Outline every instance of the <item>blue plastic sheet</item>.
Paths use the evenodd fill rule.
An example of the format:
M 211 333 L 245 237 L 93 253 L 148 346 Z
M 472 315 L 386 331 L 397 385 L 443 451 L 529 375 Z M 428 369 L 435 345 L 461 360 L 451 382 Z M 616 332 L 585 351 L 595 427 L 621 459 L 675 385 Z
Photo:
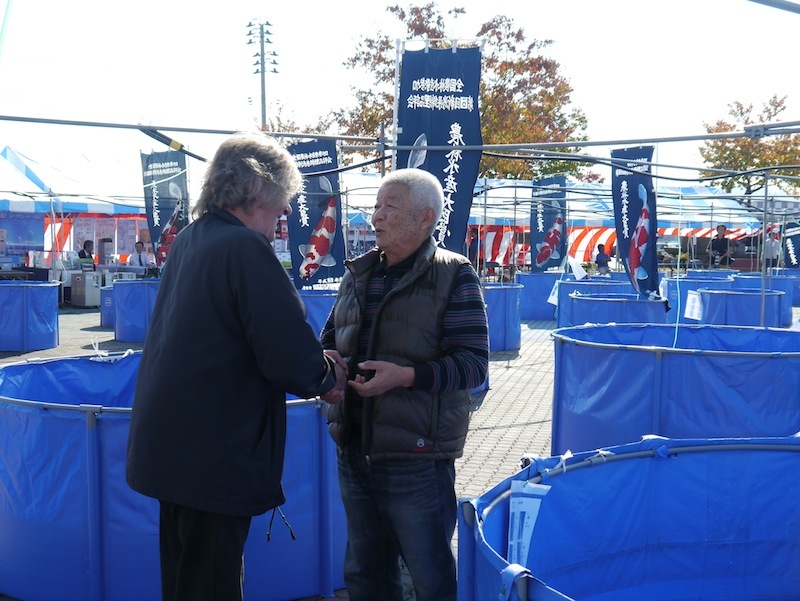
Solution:
M 568 280 L 561 280 L 558 285 L 556 319 L 557 327 L 565 327 L 583 324 L 575 321 L 572 316 L 572 300 L 570 295 L 576 292 L 580 294 L 615 293 L 635 293 L 633 286 L 627 281 L 621 281 L 598 277 L 576 281 Z
M 105 286 L 100 288 L 100 325 L 103 327 L 114 327 L 114 303 L 113 286 Z
M 664 323 L 666 314 L 666 299 L 650 300 L 633 293 L 610 294 L 606 293 L 586 294 L 574 293 L 570 295 L 572 319 L 577 323 Z
M 645 435 L 654 434 L 676 438 L 695 437 L 785 436 L 800 431 L 800 405 L 793 394 L 776 394 L 775 382 L 784 391 L 800 390 L 800 336 L 787 330 L 701 325 L 597 325 L 562 329 L 554 332 L 555 364 L 551 453 L 559 454 L 569 450 L 575 452 L 634 441 Z
M 723 279 L 734 276 L 739 273 L 739 270 L 733 269 L 727 269 L 721 268 L 719 269 L 687 269 L 686 274 L 687 278 L 692 279 Z
M 134 601 L 160 598 L 157 501 L 134 492 L 125 484 L 125 459 L 132 399 L 141 353 L 136 352 L 109 362 L 82 357 L 28 362 L 0 367 L 0 500 L 0 594 L 27 601 L 51 601 L 55 599 Z M 298 539 L 292 540 L 280 517 L 272 524 L 271 541 L 266 540 L 270 514 L 254 517 L 245 549 L 244 598 L 254 601 L 275 601 L 331 594 L 344 586 L 342 572 L 346 530 L 336 474 L 335 450 L 319 405 L 311 401 L 290 402 L 287 409 L 287 443 L 283 487 L 288 501 L 282 508 Z
M 662 280 L 662 296 L 665 297 L 670 307 L 665 319 L 666 323 L 698 323 L 698 320 L 690 319 L 685 317 L 685 311 L 687 304 L 688 291 L 696 291 L 701 288 L 710 289 L 733 289 L 733 277 L 707 278 L 702 279 L 686 277 L 669 277 Z
M 701 323 L 706 324 L 748 326 L 781 327 L 783 319 L 781 307 L 785 304 L 789 307 L 791 314 L 791 306 L 784 302 L 784 292 L 768 290 L 763 293 L 753 289 L 723 290 L 711 290 L 700 288 L 699 292 L 702 304 L 702 316 Z M 762 321 L 762 307 L 763 309 L 763 324 Z M 790 315 L 789 325 L 792 323 Z
M 523 286 L 519 284 L 506 284 L 504 285 L 485 285 L 484 292 L 488 322 L 490 351 L 516 350 L 520 348 L 521 341 L 520 299 Z
M 547 302 L 549 296 L 556 281 L 567 278 L 563 272 L 539 272 L 537 273 L 516 273 L 516 282 L 523 286 L 520 297 L 520 317 L 522 321 L 535 320 L 555 320 L 555 305 Z M 570 275 L 568 279 L 574 279 Z
M 780 325 L 787 327 L 791 326 L 793 319 L 792 309 L 794 302 L 795 278 L 790 276 L 784 276 L 767 274 L 763 279 L 760 273 L 743 273 L 734 276 L 733 287 L 735 289 L 745 290 L 752 289 L 779 290 L 784 292 L 784 296 L 780 300 Z
M 773 268 L 771 272 L 775 275 L 785 276 L 793 278 L 794 286 L 792 298 L 793 298 L 793 306 L 800 306 L 800 268 Z
M 58 283 L 34 281 L 10 281 L 0 280 L 0 351 L 15 351 L 24 352 L 54 348 L 59 345 L 58 312 Z
M 672 440 L 656 437 L 630 444 L 564 457 L 540 459 L 479 497 L 459 501 L 459 601 L 499 599 L 610 601 L 684 601 L 690 599 L 795 601 L 800 583 L 800 516 L 795 499 L 800 490 L 800 438 L 795 436 L 774 438 L 698 439 Z M 522 541 L 521 565 L 509 565 L 509 539 Z M 539 506 L 525 502 L 525 489 L 539 488 Z M 514 580 L 502 579 L 511 567 Z M 518 519 L 526 509 L 525 523 Z
M 145 340 L 160 283 L 160 279 L 118 280 L 113 282 L 113 298 L 115 339 L 124 342 L 144 342 Z
M 316 334 L 320 334 L 334 305 L 337 294 L 337 290 L 315 289 L 302 289 L 299 293 L 306 308 L 306 319 Z

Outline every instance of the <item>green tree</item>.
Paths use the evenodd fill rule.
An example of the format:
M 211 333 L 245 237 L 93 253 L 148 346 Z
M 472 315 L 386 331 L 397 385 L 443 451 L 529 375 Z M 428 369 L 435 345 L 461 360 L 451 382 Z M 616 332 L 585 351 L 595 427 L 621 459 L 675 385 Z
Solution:
M 699 151 L 708 168 L 732 171 L 742 174 L 717 180 L 717 184 L 727 192 L 737 187 L 743 188 L 748 196 L 764 188 L 765 180 L 763 172 L 758 170 L 770 167 L 800 165 L 800 134 L 782 134 L 759 137 L 742 137 L 717 139 L 706 141 Z M 729 115 L 733 121 L 719 120 L 712 124 L 703 123 L 708 133 L 725 133 L 743 130 L 747 127 L 771 123 L 785 110 L 786 97 L 779 98 L 773 95 L 758 114 L 754 115 L 754 107 L 737 101 L 729 105 Z M 800 169 L 769 169 L 770 186 L 775 182 L 783 190 L 792 193 L 799 189 L 798 182 L 780 176 L 800 176 Z M 700 177 L 718 177 L 719 173 L 709 170 L 701 170 Z
M 481 26 L 475 37 L 484 41 L 480 96 L 483 144 L 509 144 L 580 141 L 585 140 L 586 118 L 581 110 L 569 107 L 572 89 L 569 83 L 559 72 L 559 63 L 542 53 L 552 44 L 551 40 L 527 42 L 523 29 L 516 27 L 512 20 L 503 16 L 497 16 Z M 357 42 L 355 54 L 344 63 L 349 68 L 362 70 L 372 78 L 369 88 L 354 89 L 355 105 L 333 112 L 334 120 L 346 135 L 377 137 L 391 129 L 394 97 L 396 41 L 380 31 L 371 37 L 363 37 Z M 519 178 L 534 178 L 553 173 L 581 173 L 586 164 L 560 160 L 522 160 L 503 153 L 484 153 L 481 164 L 481 176 Z M 409 40 L 429 40 L 433 48 L 451 48 L 453 36 L 447 34 L 445 19 L 433 1 L 421 6 L 411 6 L 406 10 L 397 5 L 387 7 L 387 11 L 406 26 Z M 454 20 L 466 12 L 458 7 L 447 13 Z M 576 147 L 566 146 L 559 151 L 576 153 Z

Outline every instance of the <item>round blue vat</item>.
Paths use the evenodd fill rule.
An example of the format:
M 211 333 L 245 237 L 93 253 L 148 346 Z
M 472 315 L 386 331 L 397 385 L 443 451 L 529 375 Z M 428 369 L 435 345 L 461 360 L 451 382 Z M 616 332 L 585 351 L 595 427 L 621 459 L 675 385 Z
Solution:
M 100 288 L 100 325 L 103 327 L 109 327 L 113 329 L 115 320 L 114 319 L 113 286 L 105 286 Z
M 629 281 L 619 281 L 606 278 L 599 277 L 575 281 L 571 280 L 562 280 L 558 282 L 558 289 L 557 296 L 558 302 L 556 316 L 557 327 L 566 327 L 578 324 L 572 319 L 572 300 L 571 296 L 573 293 L 586 294 L 609 293 L 635 293 L 634 289 Z
M 132 400 L 141 352 L 99 358 L 81 357 L 29 361 L 0 367 L 0 541 L 0 596 L 29 601 L 78 600 L 140 601 L 160 598 L 158 530 L 159 502 L 134 492 L 125 482 L 125 461 Z M 283 485 L 287 500 L 282 509 L 297 537 L 295 541 L 279 518 L 272 524 L 270 541 L 266 541 L 272 512 L 254 518 L 245 548 L 244 599 L 272 601 L 330 595 L 344 586 L 342 573 L 346 531 L 337 478 L 335 448 L 329 436 L 321 404 L 311 401 L 287 402 L 287 438 Z
M 547 302 L 553 287 L 558 280 L 568 278 L 563 272 L 547 272 L 521 273 L 517 272 L 515 281 L 523 287 L 520 298 L 520 317 L 522 321 L 537 320 L 555 320 L 555 305 Z M 571 280 L 573 276 L 568 276 Z
M 337 295 L 337 290 L 331 289 L 300 289 L 299 293 L 306 308 L 306 319 L 312 327 L 315 333 L 319 335 L 323 328 L 334 305 Z
M 720 325 L 782 327 L 782 308 L 785 293 L 782 291 L 767 290 L 762 294 L 760 290 L 750 289 L 726 290 L 717 290 L 699 289 L 702 305 L 702 318 L 699 323 Z M 761 323 L 762 301 L 764 312 L 764 324 Z
M 664 323 L 666 314 L 666 301 L 662 299 L 652 300 L 640 297 L 637 293 L 628 293 L 610 294 L 606 293 L 586 294 L 574 293 L 570 294 L 572 319 L 577 323 Z
M 796 497 L 800 490 L 797 475 L 800 465 L 800 439 L 794 436 L 774 438 L 671 439 L 655 437 L 630 444 L 565 456 L 533 459 L 533 463 L 477 498 L 460 499 L 458 517 L 458 601 L 501 599 L 536 601 L 629 601 L 746 600 L 795 601 L 800 581 L 800 525 Z
M 771 272 L 775 275 L 785 276 L 793 278 L 794 284 L 792 299 L 793 306 L 800 306 L 800 268 L 773 268 Z
M 54 348 L 59 345 L 58 308 L 58 296 L 59 284 L 55 282 L 12 280 L 0 280 L 0 351 L 11 351 L 24 352 Z
M 689 291 L 696 291 L 701 288 L 712 289 L 733 289 L 733 277 L 699 279 L 684 277 L 668 277 L 661 280 L 662 294 L 666 299 L 670 308 L 664 320 L 668 323 L 699 323 L 695 320 L 687 319 L 685 313 Z
M 118 279 L 113 282 L 113 298 L 115 339 L 126 342 L 144 342 L 160 284 L 160 279 L 140 279 L 130 280 Z
M 521 342 L 520 297 L 523 286 L 519 284 L 484 285 L 484 298 L 486 306 L 489 334 L 489 343 L 490 351 L 516 350 L 520 348 Z
M 785 276 L 768 274 L 763 279 L 763 285 L 766 290 L 779 290 L 784 292 L 784 296 L 780 298 L 781 306 L 780 312 L 781 316 L 780 325 L 787 327 L 791 326 L 793 319 L 792 309 L 794 302 L 795 278 L 789 276 Z M 760 273 L 741 273 L 734 276 L 733 288 L 745 290 L 750 289 L 756 289 L 760 290 L 762 287 L 762 277 Z
M 740 272 L 739 270 L 733 269 L 724 269 L 686 269 L 686 277 L 693 279 L 716 279 L 732 277 Z
M 588 450 L 638 440 L 644 435 L 653 434 L 675 438 L 705 437 L 784 436 L 800 431 L 800 405 L 793 394 L 777 394 L 776 383 L 781 391 L 800 390 L 800 335 L 789 330 L 710 325 L 624 324 L 620 325 L 594 325 L 561 329 L 554 332 L 555 360 L 551 453 Z

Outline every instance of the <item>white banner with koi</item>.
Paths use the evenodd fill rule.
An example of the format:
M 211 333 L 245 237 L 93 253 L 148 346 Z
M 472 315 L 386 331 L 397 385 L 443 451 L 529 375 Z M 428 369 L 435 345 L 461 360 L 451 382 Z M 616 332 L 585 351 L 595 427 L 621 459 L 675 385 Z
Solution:
M 298 289 L 312 287 L 316 284 L 329 284 L 339 282 L 344 273 L 344 242 L 341 224 L 341 203 L 339 190 L 338 165 L 335 140 L 322 140 L 295 144 L 288 147 L 289 152 L 293 154 L 304 177 L 303 190 L 291 201 L 292 211 L 287 220 L 293 280 Z
M 618 255 L 622 260 L 631 283 L 639 294 L 652 297 L 658 296 L 658 261 L 656 249 L 657 224 L 655 191 L 653 187 L 650 163 L 653 153 L 653 146 L 612 150 L 612 193 L 617 239 Z

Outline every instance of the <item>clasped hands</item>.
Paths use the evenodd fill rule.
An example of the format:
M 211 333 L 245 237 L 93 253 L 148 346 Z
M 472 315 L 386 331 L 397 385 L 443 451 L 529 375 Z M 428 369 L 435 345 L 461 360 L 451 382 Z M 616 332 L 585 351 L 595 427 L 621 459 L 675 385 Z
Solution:
M 369 360 L 358 364 L 359 369 L 366 372 L 374 372 L 370 379 L 361 374 L 357 374 L 353 380 L 347 381 L 347 365 L 338 353 L 332 350 L 326 350 L 325 354 L 332 358 L 336 364 L 336 384 L 333 389 L 320 397 L 325 401 L 332 404 L 339 404 L 344 398 L 345 385 L 348 385 L 363 397 L 377 396 L 397 387 L 412 387 L 415 381 L 415 372 L 413 367 L 398 365 L 390 362 Z

